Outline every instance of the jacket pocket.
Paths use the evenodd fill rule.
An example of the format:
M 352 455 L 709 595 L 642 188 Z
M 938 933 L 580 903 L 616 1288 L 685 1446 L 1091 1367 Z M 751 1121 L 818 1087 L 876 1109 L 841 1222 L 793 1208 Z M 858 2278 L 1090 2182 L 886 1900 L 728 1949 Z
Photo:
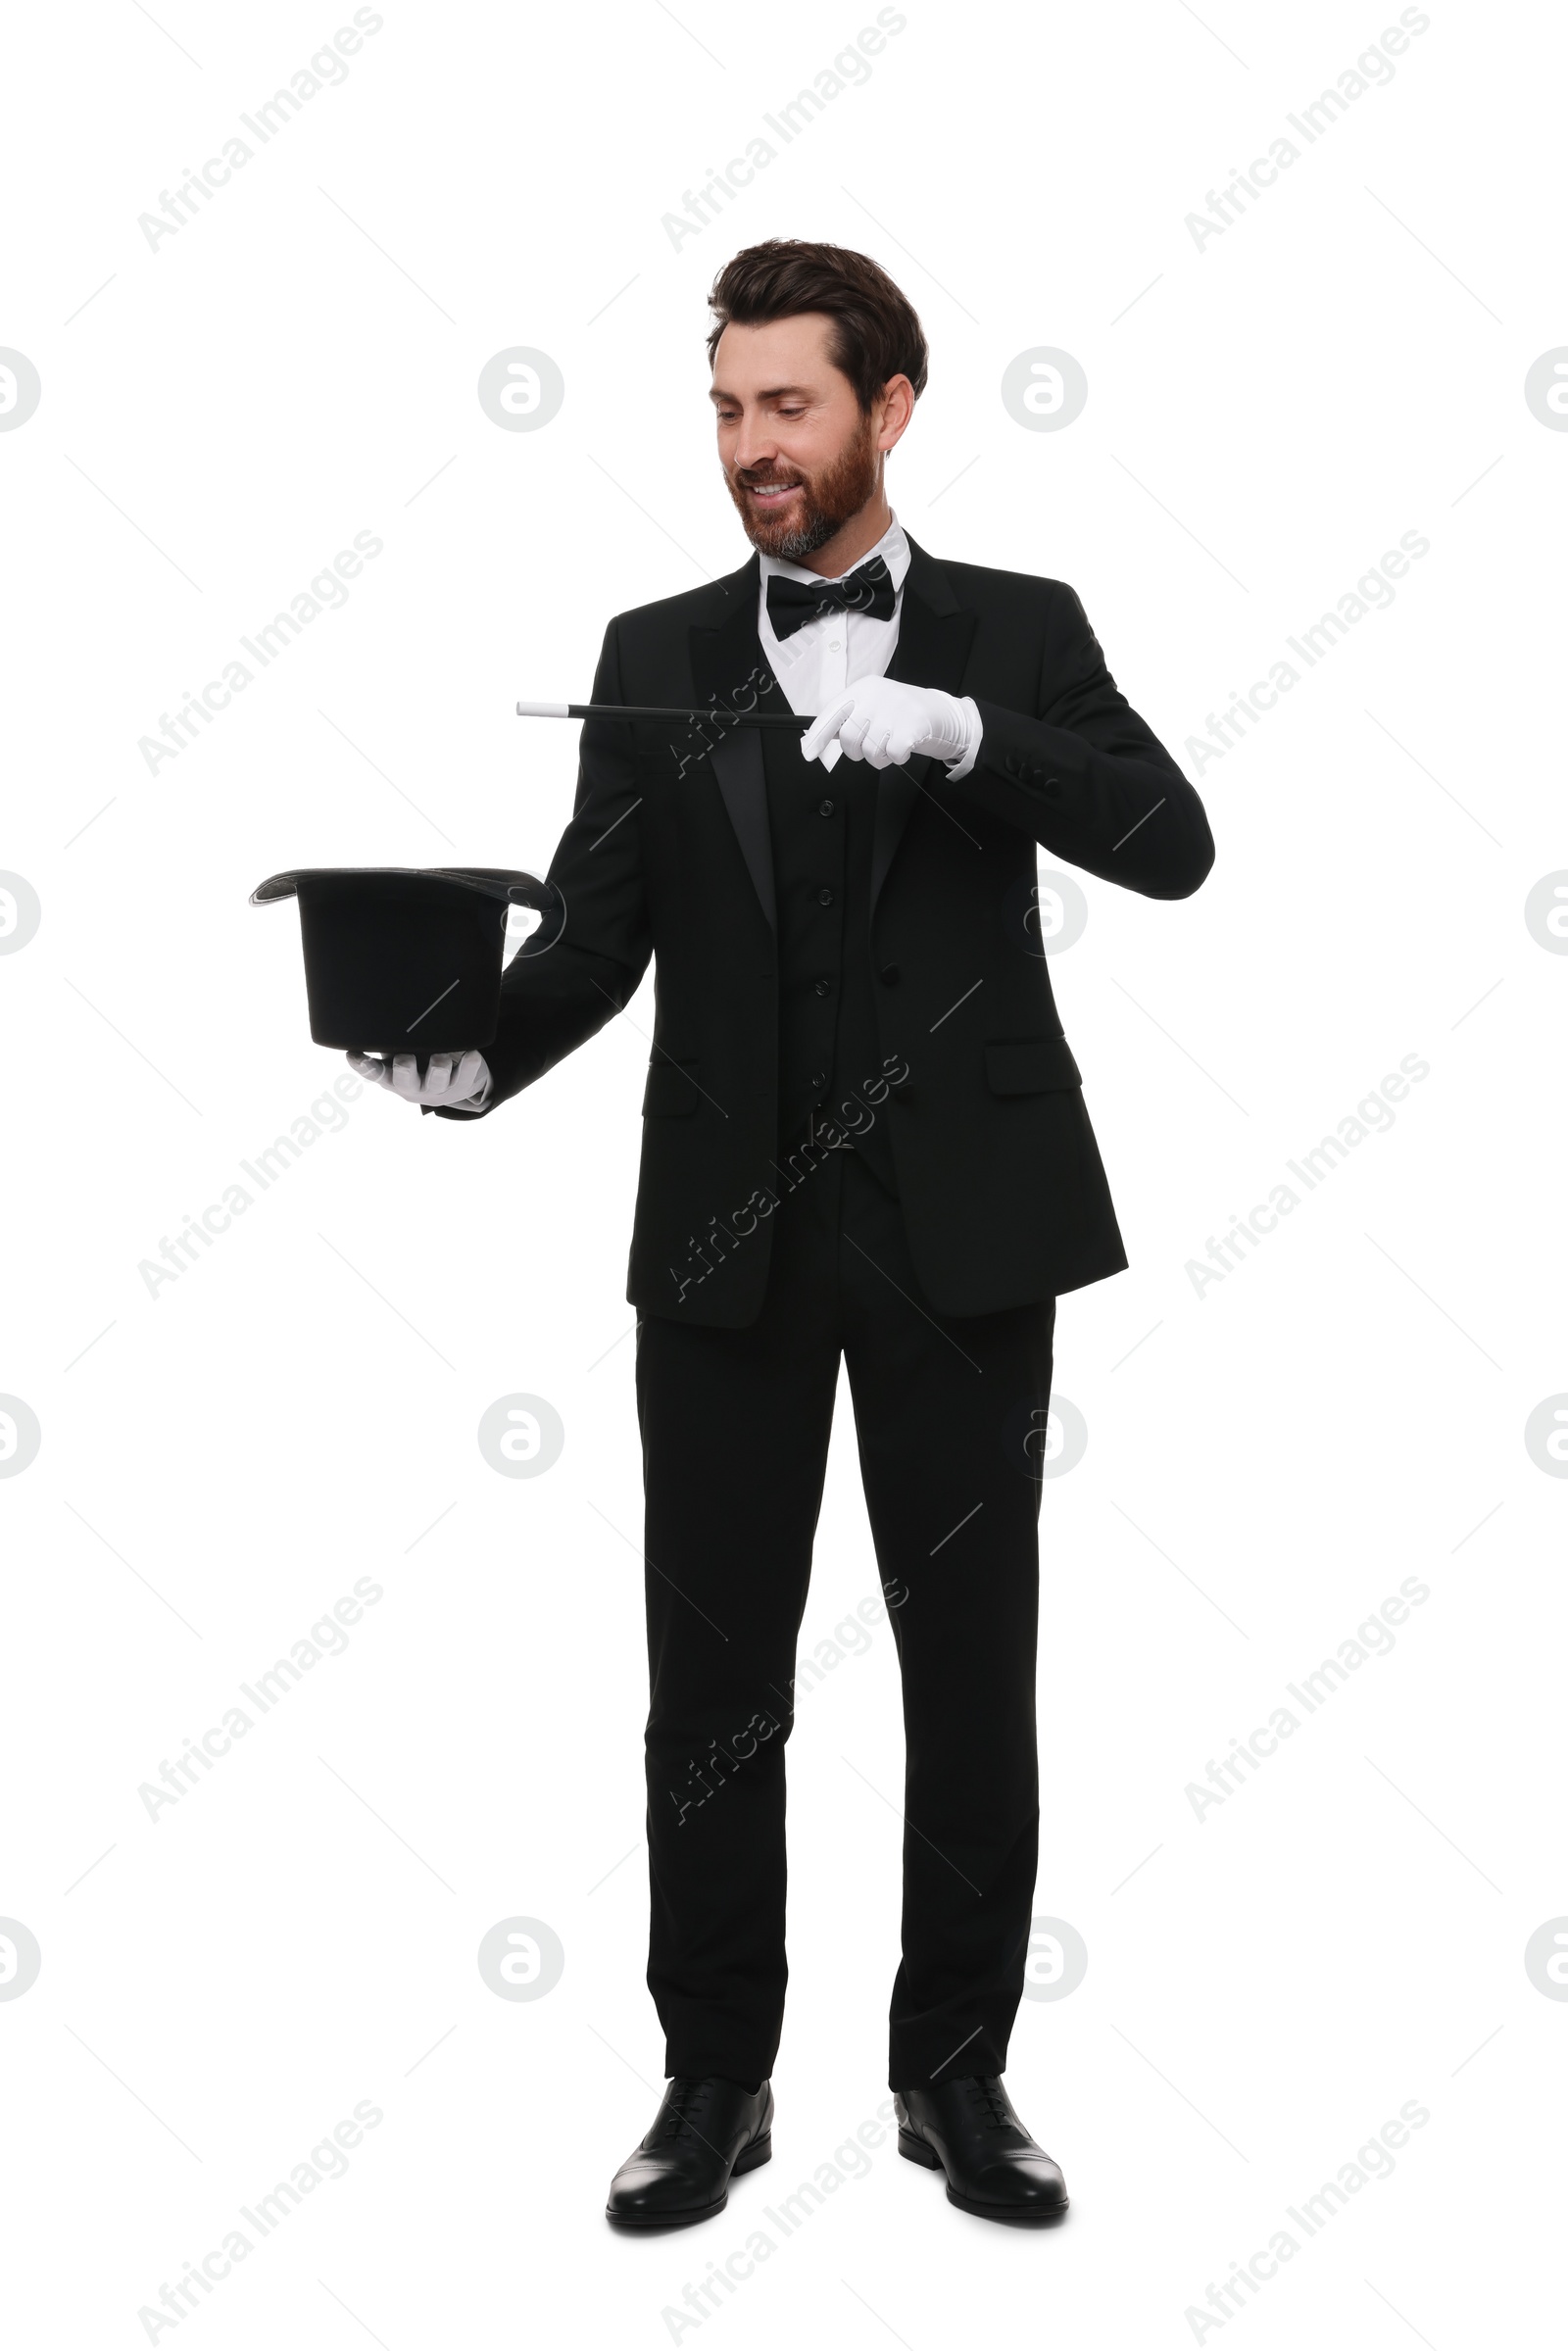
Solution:
M 700 1098 L 694 1074 L 699 1064 L 692 1058 L 662 1057 L 650 1063 L 642 1107 L 644 1116 L 683 1116 L 694 1111 Z
M 984 1048 L 987 1078 L 991 1091 L 999 1095 L 1018 1095 L 1079 1087 L 1083 1080 L 1064 1036 L 1038 1036 L 988 1042 Z

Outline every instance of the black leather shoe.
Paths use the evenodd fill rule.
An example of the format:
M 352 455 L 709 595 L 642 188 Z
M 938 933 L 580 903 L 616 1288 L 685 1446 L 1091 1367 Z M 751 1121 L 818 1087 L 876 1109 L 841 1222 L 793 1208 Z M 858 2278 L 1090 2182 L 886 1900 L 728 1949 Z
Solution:
M 1014 2111 L 998 2075 L 954 2079 L 929 2088 L 895 2092 L 900 2153 L 926 2168 L 946 2172 L 948 2200 L 970 2214 L 999 2221 L 1029 2224 L 1052 2222 L 1067 2211 L 1068 2199 L 1061 2169 L 1032 2139 Z
M 762 2082 L 755 2093 L 720 2078 L 671 2080 L 653 2127 L 613 2178 L 606 2210 L 612 2225 L 636 2228 L 671 2228 L 693 2224 L 716 2215 L 725 2208 L 730 2179 L 769 2161 L 774 2104 L 769 2082 Z

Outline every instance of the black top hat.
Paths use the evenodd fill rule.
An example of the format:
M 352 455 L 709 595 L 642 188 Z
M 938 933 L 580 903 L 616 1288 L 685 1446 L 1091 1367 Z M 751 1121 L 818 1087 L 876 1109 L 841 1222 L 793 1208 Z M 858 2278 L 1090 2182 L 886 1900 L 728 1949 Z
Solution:
M 252 891 L 250 904 L 260 905 L 294 896 L 299 902 L 311 1032 L 316 1043 L 368 1053 L 431 1054 L 485 1047 L 496 1034 L 508 905 L 535 907 L 544 918 L 520 952 L 535 954 L 554 944 L 564 924 L 564 904 L 557 887 L 526 872 L 493 868 L 428 869 L 351 867 L 293 870 L 271 876 Z

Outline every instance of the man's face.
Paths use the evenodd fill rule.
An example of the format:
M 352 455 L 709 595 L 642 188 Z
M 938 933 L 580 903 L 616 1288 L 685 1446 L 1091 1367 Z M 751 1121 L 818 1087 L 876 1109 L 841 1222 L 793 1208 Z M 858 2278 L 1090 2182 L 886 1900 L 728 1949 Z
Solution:
M 714 352 L 712 396 L 717 422 L 717 447 L 726 482 L 749 538 L 760 552 L 799 562 L 822 548 L 878 492 L 885 403 L 876 402 L 869 416 L 860 411 L 852 384 L 827 356 L 832 321 L 823 314 L 807 313 L 759 326 L 727 325 Z

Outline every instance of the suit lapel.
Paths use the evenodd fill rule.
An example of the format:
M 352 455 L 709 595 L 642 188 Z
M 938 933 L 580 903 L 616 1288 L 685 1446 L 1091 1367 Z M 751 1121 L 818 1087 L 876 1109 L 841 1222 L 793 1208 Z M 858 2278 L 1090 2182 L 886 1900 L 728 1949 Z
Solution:
M 755 555 L 742 570 L 715 584 L 728 596 L 729 608 L 718 626 L 694 626 L 688 633 L 695 707 L 718 710 L 788 710 L 787 700 L 764 664 L 757 629 L 760 565 Z M 777 929 L 773 869 L 760 732 L 747 726 L 709 726 L 698 731 L 699 748 L 706 751 L 760 903 L 771 929 Z M 766 692 L 760 690 L 765 672 Z
M 959 693 L 976 623 L 976 613 L 961 607 L 944 570 L 910 538 L 910 565 L 904 584 L 897 646 L 887 673 L 895 681 Z M 875 819 L 870 896 L 872 913 L 918 793 L 939 763 L 924 756 L 911 759 L 906 766 L 880 770 Z

